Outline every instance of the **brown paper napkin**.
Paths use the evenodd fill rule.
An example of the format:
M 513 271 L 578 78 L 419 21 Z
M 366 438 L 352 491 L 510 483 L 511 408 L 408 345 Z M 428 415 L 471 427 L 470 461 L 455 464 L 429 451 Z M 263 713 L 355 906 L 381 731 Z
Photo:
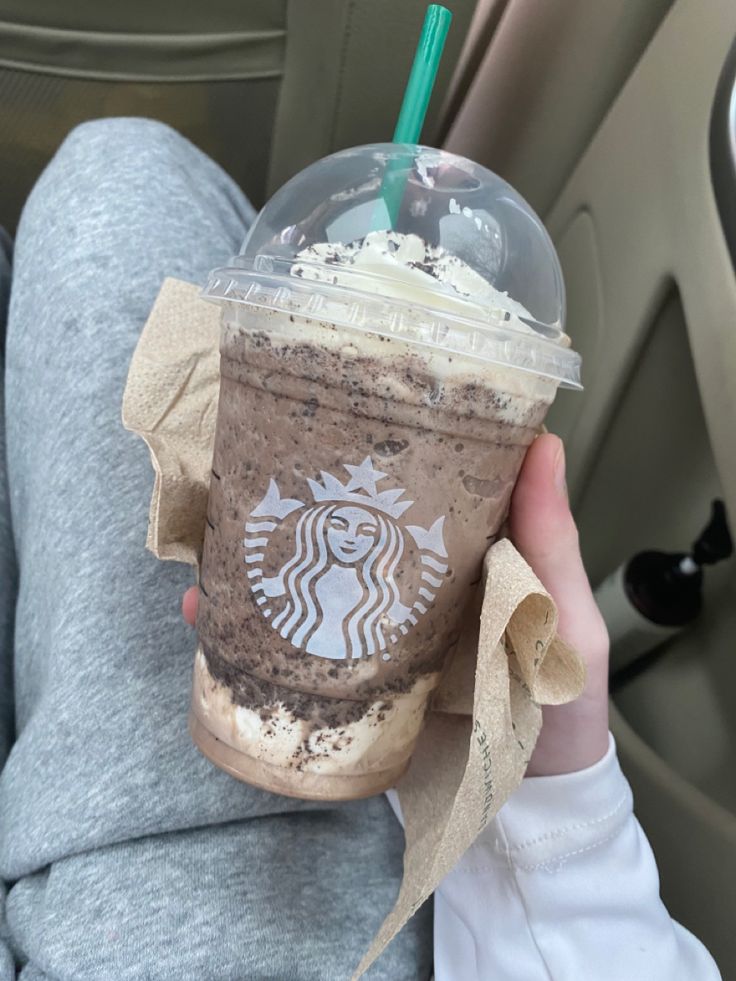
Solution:
M 446 875 L 521 782 L 541 725 L 541 704 L 560 704 L 578 697 L 584 685 L 584 667 L 579 657 L 556 636 L 557 614 L 553 601 L 509 541 L 501 540 L 490 549 L 485 559 L 483 589 L 477 596 L 477 616 L 470 621 L 438 688 L 409 768 L 397 787 L 405 824 L 406 843 L 403 880 L 397 900 L 353 976 L 358 979 Z M 154 305 L 131 362 L 123 404 L 123 425 L 142 436 L 149 448 L 156 477 L 151 504 L 147 545 L 160 559 L 172 559 L 197 565 L 201 554 L 219 387 L 219 309 L 200 299 L 196 286 L 167 278 Z

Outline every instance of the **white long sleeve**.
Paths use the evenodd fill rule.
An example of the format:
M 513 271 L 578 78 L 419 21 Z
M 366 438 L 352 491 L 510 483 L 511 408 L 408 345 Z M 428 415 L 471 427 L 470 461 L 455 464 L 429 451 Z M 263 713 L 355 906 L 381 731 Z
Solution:
M 652 850 L 633 812 L 631 790 L 619 766 L 612 736 L 606 757 L 589 769 L 561 776 L 528 778 L 435 892 L 435 981 L 711 981 L 721 976 L 705 946 L 670 917 L 659 896 L 659 878 Z

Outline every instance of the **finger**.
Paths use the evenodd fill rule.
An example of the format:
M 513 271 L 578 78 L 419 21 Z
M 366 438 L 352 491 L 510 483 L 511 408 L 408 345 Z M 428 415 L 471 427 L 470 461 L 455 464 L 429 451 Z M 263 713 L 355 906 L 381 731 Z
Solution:
M 185 620 L 190 626 L 195 627 L 198 604 L 198 587 L 191 587 L 185 593 L 182 600 L 182 613 Z
M 569 704 L 543 707 L 543 727 L 528 769 L 528 775 L 544 775 L 580 770 L 604 756 L 608 746 L 608 641 L 606 629 L 593 597 L 580 554 L 577 530 L 570 510 L 565 483 L 564 450 L 561 441 L 553 435 L 543 435 L 530 447 L 512 498 L 509 529 L 513 541 L 555 601 L 559 613 L 558 634 L 584 658 L 587 666 L 585 690 L 579 699 Z
M 551 433 L 539 437 L 529 449 L 513 495 L 509 520 L 509 530 L 513 542 L 555 601 L 559 615 L 559 632 L 561 637 L 580 651 L 583 656 L 605 656 L 607 641 L 605 627 L 593 597 L 580 552 L 577 530 L 570 510 L 565 483 L 565 464 L 563 443 Z

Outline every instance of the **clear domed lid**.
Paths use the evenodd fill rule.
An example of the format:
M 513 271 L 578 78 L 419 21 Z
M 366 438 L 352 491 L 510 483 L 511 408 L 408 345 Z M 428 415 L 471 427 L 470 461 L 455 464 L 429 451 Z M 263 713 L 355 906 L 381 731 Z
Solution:
M 310 165 L 285 184 L 261 210 L 232 266 L 214 271 L 204 292 L 205 298 L 299 311 L 349 330 L 366 330 L 543 375 L 571 387 L 579 387 L 580 360 L 564 332 L 565 301 L 562 276 L 555 250 L 541 221 L 514 188 L 484 167 L 446 151 L 408 144 L 377 144 L 346 149 Z

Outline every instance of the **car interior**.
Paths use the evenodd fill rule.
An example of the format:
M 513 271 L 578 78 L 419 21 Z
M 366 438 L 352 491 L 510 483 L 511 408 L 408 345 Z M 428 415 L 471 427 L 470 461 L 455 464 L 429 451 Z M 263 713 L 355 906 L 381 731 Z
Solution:
M 546 425 L 566 440 L 569 487 L 588 573 L 594 588 L 641 550 L 685 553 L 707 522 L 713 500 L 722 499 L 736 529 L 736 5 L 730 0 L 446 0 L 454 17 L 422 140 L 474 159 L 509 181 L 542 217 L 560 254 L 567 290 L 567 331 L 583 360 L 583 392 L 560 391 Z M 101 4 L 86 0 L 0 0 L 0 224 L 12 234 L 28 191 L 67 133 L 83 120 L 105 116 L 145 116 L 168 122 L 220 162 L 259 208 L 273 191 L 308 163 L 345 146 L 389 140 L 427 3 L 421 0 L 212 0 L 208 4 L 154 0 Z M 622 765 L 635 793 L 635 810 L 657 856 L 663 899 L 673 917 L 703 939 L 725 977 L 736 977 L 736 766 L 736 562 L 730 558 L 705 571 L 703 609 L 694 623 L 656 644 L 630 668 L 612 677 L 611 724 Z

